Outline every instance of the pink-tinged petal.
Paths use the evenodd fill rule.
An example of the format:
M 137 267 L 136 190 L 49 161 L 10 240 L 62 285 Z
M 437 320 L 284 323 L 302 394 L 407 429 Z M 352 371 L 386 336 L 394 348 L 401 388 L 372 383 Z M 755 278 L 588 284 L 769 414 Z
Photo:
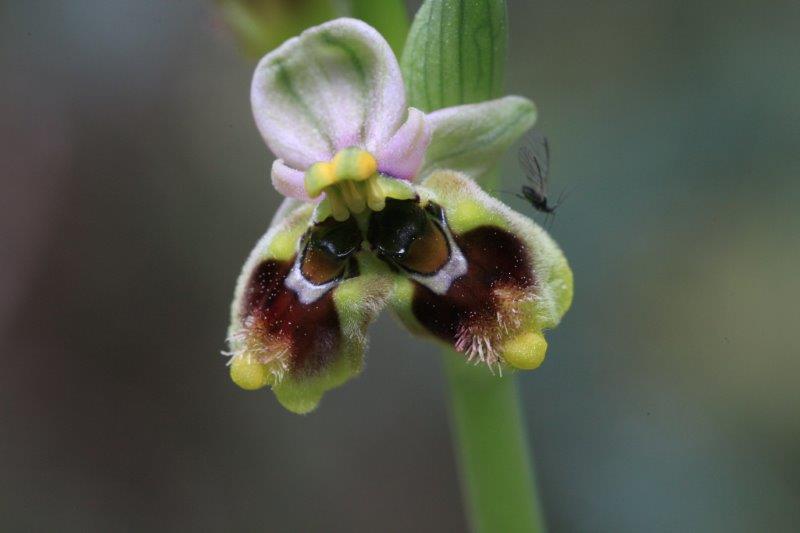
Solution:
M 304 172 L 295 169 L 288 166 L 280 159 L 274 161 L 272 168 L 271 175 L 273 185 L 278 192 L 289 198 L 308 201 L 310 199 L 304 187 Z
M 380 150 L 378 154 L 379 170 L 383 173 L 399 179 L 412 180 L 416 177 L 425 156 L 426 151 L 431 139 L 431 128 L 424 113 L 414 108 L 410 108 L 408 112 L 408 119 L 393 136 Z
M 330 159 L 336 151 L 349 146 L 360 146 L 374 152 L 388 141 L 400 125 L 406 109 L 404 89 L 398 63 L 389 46 L 377 31 L 359 20 L 342 18 L 311 28 L 264 57 L 256 68 L 251 89 L 251 100 L 256 123 L 269 148 L 290 167 L 305 170 L 313 163 Z

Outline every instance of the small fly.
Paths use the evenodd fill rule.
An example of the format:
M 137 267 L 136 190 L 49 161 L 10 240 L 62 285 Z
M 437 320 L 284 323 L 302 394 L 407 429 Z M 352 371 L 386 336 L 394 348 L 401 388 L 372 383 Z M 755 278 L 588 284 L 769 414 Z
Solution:
M 547 138 L 538 131 L 534 131 L 527 138 L 526 142 L 519 150 L 519 162 L 525 173 L 530 185 L 522 185 L 521 193 L 515 193 L 516 196 L 530 203 L 536 210 L 546 214 L 545 221 L 546 225 L 549 218 L 554 215 L 556 209 L 563 202 L 564 196 L 563 191 L 554 205 L 550 204 L 547 197 L 550 157 L 549 144 Z

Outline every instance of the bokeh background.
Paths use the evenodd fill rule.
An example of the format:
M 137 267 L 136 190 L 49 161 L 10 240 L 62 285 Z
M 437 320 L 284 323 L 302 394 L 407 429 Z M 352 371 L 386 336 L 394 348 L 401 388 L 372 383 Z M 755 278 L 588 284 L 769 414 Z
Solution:
M 367 369 L 359 379 L 327 395 L 318 412 L 302 418 L 283 411 L 269 392 L 246 393 L 231 385 L 222 355 L 229 301 L 240 266 L 280 201 L 267 180 L 271 158 L 253 124 L 247 99 L 253 62 L 241 56 L 211 1 L 19 0 L 0 4 L 0 332 L 0 531 L 463 531 L 465 527 L 449 434 L 441 365 L 436 346 L 411 338 L 386 315 L 372 329 Z M 540 128 L 552 139 L 552 191 L 573 190 L 551 229 L 572 262 L 578 287 L 573 308 L 551 338 L 548 360 L 539 371 L 522 376 L 520 387 L 551 531 L 634 532 L 711 531 L 797 531 L 800 526 L 800 344 L 798 330 L 800 275 L 800 4 L 794 1 L 653 0 L 600 2 L 510 0 L 511 24 L 508 91 L 534 98 L 540 110 Z M 507 188 L 518 186 L 522 175 L 510 154 L 504 174 Z

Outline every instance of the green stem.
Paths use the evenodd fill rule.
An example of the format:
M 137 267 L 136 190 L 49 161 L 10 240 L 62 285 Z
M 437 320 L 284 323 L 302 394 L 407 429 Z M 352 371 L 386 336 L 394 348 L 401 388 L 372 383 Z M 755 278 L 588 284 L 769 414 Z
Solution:
M 452 429 L 459 462 L 463 495 L 474 533 L 537 533 L 545 531 L 543 516 L 537 493 L 515 378 L 512 374 L 500 377 L 489 373 L 485 367 L 467 364 L 462 356 L 447 349 L 444 354 L 445 367 L 450 393 L 450 408 Z
M 462 492 L 474 533 L 539 533 L 545 531 L 544 523 L 535 484 L 529 450 L 514 376 L 499 377 L 491 374 L 485 366 L 475 367 L 466 363 L 463 356 L 449 349 L 444 352 L 444 363 L 449 386 L 452 433 L 459 461 Z M 414 19 L 401 60 L 410 105 L 428 112 L 448 106 L 484 101 L 501 96 L 508 45 L 508 20 L 505 0 L 425 0 Z M 487 181 L 499 181 L 495 171 Z

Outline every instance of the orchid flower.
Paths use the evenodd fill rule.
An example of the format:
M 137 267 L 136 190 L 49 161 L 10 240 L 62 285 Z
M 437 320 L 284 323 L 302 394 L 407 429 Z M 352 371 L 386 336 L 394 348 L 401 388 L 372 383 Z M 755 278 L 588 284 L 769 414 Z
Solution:
M 450 345 L 469 361 L 485 364 L 493 373 L 508 368 L 531 369 L 541 365 L 547 345 L 541 331 L 556 326 L 572 301 L 572 273 L 560 249 L 541 227 L 484 192 L 475 180 L 494 169 L 500 156 L 535 122 L 535 108 L 530 100 L 514 96 L 427 113 L 407 106 L 404 86 L 397 60 L 381 35 L 366 23 L 351 19 L 338 19 L 309 29 L 266 55 L 256 67 L 251 96 L 256 126 L 276 158 L 271 173 L 273 186 L 287 198 L 245 264 L 236 286 L 229 331 L 230 372 L 234 382 L 248 391 L 270 385 L 278 400 L 288 409 L 301 414 L 315 409 L 324 392 L 343 383 L 362 371 L 367 327 L 384 307 L 390 307 L 410 331 Z

